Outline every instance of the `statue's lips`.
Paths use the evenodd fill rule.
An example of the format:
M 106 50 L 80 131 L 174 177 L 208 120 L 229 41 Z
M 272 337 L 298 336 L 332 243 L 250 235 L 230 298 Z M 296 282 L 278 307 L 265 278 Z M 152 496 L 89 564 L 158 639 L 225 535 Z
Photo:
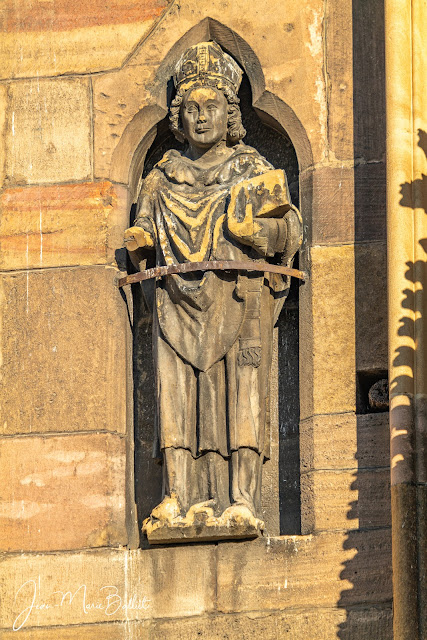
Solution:
M 195 132 L 198 133 L 204 133 L 211 130 L 210 129 L 209 127 L 199 128 L 199 127 L 195 129 Z

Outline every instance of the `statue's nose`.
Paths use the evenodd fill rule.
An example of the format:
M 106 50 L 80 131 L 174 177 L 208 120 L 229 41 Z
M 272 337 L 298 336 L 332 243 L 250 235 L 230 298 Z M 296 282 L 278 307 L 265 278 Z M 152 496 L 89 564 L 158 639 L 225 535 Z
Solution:
M 206 117 L 204 113 L 204 112 L 200 111 L 202 112 L 199 112 L 199 114 L 198 121 L 201 122 L 206 122 Z

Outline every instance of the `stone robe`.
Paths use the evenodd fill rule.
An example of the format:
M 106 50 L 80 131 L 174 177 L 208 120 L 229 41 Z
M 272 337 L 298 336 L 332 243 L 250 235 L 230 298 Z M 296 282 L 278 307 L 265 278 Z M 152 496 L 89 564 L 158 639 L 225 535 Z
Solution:
M 276 274 L 241 272 L 209 271 L 163 277 L 156 281 L 154 306 L 153 347 L 157 385 L 157 402 L 155 456 L 166 448 L 187 449 L 195 459 L 207 452 L 216 452 L 228 459 L 232 452 L 244 447 L 252 449 L 267 458 L 269 454 L 269 384 L 273 326 L 289 287 L 288 279 Z M 149 233 L 155 247 L 157 265 L 214 260 L 264 260 L 286 251 L 286 221 L 281 217 L 255 217 L 263 208 L 262 188 L 251 189 L 252 181 L 274 169 L 254 148 L 239 143 L 223 163 L 207 170 L 201 170 L 175 150 L 169 151 L 145 179 L 140 197 L 135 224 Z M 230 233 L 230 221 L 244 223 L 248 203 L 254 222 L 242 239 Z M 240 183 L 249 187 L 237 190 Z

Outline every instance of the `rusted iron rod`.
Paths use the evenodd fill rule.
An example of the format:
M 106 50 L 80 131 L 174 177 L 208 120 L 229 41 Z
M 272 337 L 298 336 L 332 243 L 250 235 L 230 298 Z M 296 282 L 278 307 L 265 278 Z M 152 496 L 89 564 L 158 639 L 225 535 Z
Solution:
M 306 280 L 307 276 L 306 272 L 296 269 L 284 266 L 272 264 L 265 262 L 235 261 L 207 261 L 203 262 L 189 262 L 151 268 L 119 279 L 117 283 L 119 287 L 167 275 L 192 272 L 196 271 L 219 270 L 233 270 L 267 272 L 276 273 L 295 277 L 302 280 Z

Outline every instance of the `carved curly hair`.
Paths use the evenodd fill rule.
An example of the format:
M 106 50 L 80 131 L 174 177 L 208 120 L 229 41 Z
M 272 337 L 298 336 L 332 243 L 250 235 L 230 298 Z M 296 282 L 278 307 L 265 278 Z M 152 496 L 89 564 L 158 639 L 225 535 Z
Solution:
M 227 132 L 227 139 L 230 144 L 235 144 L 246 135 L 246 131 L 242 123 L 242 119 L 239 104 L 240 100 L 232 88 L 224 84 L 219 80 L 210 83 L 209 86 L 222 91 L 228 103 L 228 114 L 227 121 L 228 125 Z M 179 89 L 171 103 L 169 114 L 170 128 L 177 139 L 181 142 L 185 141 L 180 115 L 180 110 L 186 91 Z M 195 84 L 188 91 L 197 87 L 206 86 L 201 84 Z

